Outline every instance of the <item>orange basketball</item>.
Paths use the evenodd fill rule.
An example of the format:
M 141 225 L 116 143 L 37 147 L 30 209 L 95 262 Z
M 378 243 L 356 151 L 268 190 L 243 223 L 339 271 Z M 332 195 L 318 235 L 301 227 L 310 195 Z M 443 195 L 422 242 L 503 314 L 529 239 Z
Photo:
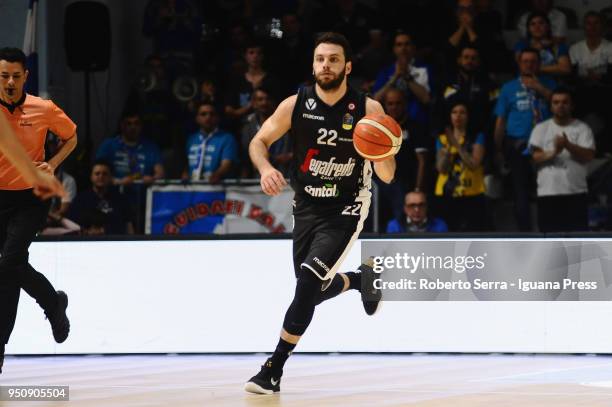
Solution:
M 353 143 L 356 150 L 360 155 L 366 159 L 373 161 L 381 161 L 396 154 L 400 148 L 402 140 L 402 134 L 400 125 L 391 117 L 385 114 L 377 114 L 365 115 L 356 125 L 353 134 Z

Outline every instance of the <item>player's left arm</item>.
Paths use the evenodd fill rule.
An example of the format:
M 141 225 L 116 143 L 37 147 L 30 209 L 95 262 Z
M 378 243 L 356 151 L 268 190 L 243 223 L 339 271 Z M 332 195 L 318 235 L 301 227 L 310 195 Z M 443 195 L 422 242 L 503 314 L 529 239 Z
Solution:
M 384 182 L 388 184 L 392 182 L 394 178 L 396 169 L 396 162 L 394 156 L 391 156 L 384 160 L 385 161 L 374 162 L 374 171 L 379 178 Z M 366 98 L 366 115 L 371 114 L 379 113 L 384 114 L 384 110 L 382 106 L 379 102 L 375 100 L 370 98 Z

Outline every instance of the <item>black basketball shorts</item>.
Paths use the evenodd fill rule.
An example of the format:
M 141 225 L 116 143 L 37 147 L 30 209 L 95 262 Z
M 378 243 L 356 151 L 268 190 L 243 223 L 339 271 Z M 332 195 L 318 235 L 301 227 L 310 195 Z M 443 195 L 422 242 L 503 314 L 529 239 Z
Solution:
M 369 195 L 356 197 L 354 202 L 338 204 L 319 204 L 296 197 L 293 210 L 294 221 L 293 238 L 293 249 L 294 271 L 297 278 L 301 272 L 308 271 L 312 272 L 323 281 L 323 289 L 327 288 L 345 257 L 361 231 L 368 214 L 371 199 Z

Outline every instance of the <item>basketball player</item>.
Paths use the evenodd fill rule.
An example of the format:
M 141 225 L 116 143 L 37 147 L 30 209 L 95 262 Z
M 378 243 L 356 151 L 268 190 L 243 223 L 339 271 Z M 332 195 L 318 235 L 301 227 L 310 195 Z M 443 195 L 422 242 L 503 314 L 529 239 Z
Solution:
M 261 187 L 266 194 L 274 196 L 280 193 L 286 183 L 282 174 L 270 164 L 267 148 L 291 129 L 296 167 L 292 177 L 292 186 L 295 192 L 293 213 L 294 217 L 293 243 L 294 271 L 297 279 L 294 298 L 286 313 L 277 347 L 272 356 L 266 360 L 259 373 L 250 379 L 245 386 L 246 391 L 259 394 L 271 394 L 280 390 L 280 381 L 285 363 L 311 321 L 315 306 L 349 289 L 360 290 L 366 314 L 372 315 L 377 309 L 382 294 L 365 293 L 362 287 L 372 287 L 374 273 L 371 266 L 365 264 L 359 267 L 359 272 L 337 273 L 338 268 L 362 229 L 370 205 L 371 195 L 370 191 L 372 172 L 371 162 L 361 157 L 352 146 L 353 127 L 365 114 L 384 113 L 380 104 L 347 86 L 347 76 L 351 71 L 351 49 L 345 37 L 336 33 L 324 33 L 315 42 L 313 70 L 317 85 L 301 89 L 298 94 L 285 99 L 265 122 L 250 144 L 249 149 L 250 157 L 261 175 Z M 379 178 L 388 184 L 392 181 L 396 167 L 395 160 L 393 156 L 383 161 L 374 163 L 374 170 Z
M 68 301 L 67 295 L 60 291 L 56 291 L 48 280 L 28 263 L 28 247 L 45 221 L 48 211 L 48 202 L 43 202 L 36 197 L 32 184 L 23 177 L 5 156 L 0 155 L 0 361 L 0 368 L 4 358 L 5 345 L 8 341 L 14 326 L 21 287 L 34 298 L 43 309 L 51 325 L 54 338 L 58 343 L 64 342 L 68 335 L 70 326 L 66 313 Z M 50 176 L 76 146 L 76 125 L 52 102 L 24 93 L 23 89 L 29 72 L 25 69 L 26 57 L 21 50 L 14 48 L 1 48 L 0 53 L 0 113 L 8 123 L 12 131 L 38 169 L 47 172 Z M 45 162 L 44 145 L 49 129 L 64 142 L 54 156 Z

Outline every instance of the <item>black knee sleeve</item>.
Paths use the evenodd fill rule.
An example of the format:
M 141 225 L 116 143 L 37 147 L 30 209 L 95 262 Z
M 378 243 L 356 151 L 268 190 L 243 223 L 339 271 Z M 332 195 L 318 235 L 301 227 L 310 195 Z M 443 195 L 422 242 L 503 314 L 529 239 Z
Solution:
M 301 336 L 306 330 L 313 316 L 317 298 L 322 286 L 321 281 L 311 272 L 307 270 L 303 270 L 296 282 L 296 288 L 294 298 L 287 311 L 285 317 L 283 324 L 285 331 L 292 335 Z

